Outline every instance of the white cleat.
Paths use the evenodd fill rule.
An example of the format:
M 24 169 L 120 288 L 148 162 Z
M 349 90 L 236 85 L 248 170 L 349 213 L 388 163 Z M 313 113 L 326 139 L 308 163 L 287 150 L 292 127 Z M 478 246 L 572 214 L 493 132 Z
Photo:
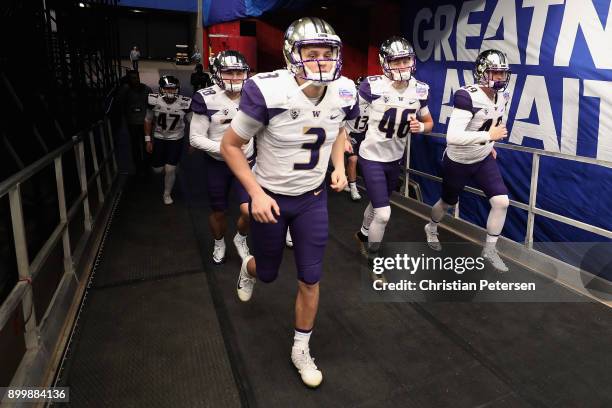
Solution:
M 173 200 L 170 194 L 164 194 L 163 197 L 163 201 L 165 205 L 169 205 L 173 204 Z
M 488 261 L 490 265 L 494 268 L 499 272 L 508 272 L 509 269 L 499 255 L 497 250 L 496 250 L 495 246 L 489 246 L 485 245 L 481 255 L 484 259 Z
M 321 384 L 323 377 L 321 372 L 314 363 L 314 358 L 311 357 L 308 348 L 304 349 L 293 347 L 292 350 L 291 358 L 294 365 L 298 371 L 304 384 L 312 388 L 316 388 Z
M 251 255 L 250 254 L 247 242 L 247 237 L 243 236 L 238 233 L 237 232 L 233 240 L 235 246 L 238 253 L 242 260 L 244 260 L 247 256 Z
M 225 259 L 226 247 L 223 243 L 223 245 L 218 245 L 215 241 L 212 258 L 214 264 L 221 264 L 225 262 Z
M 361 200 L 361 196 L 357 188 L 349 190 L 351 194 L 351 198 L 353 201 L 357 201 Z
M 247 265 L 249 261 L 253 256 L 249 255 L 243 260 L 238 279 L 237 284 L 237 292 L 238 296 L 241 301 L 245 302 L 249 301 L 252 295 L 254 286 L 256 281 L 256 278 L 250 275 L 247 270 Z
M 430 248 L 436 251 L 441 251 L 442 249 L 440 242 L 438 238 L 438 234 L 437 230 L 435 230 L 429 227 L 429 224 L 425 224 L 424 230 L 426 234 L 427 243 Z
M 287 231 L 286 238 L 286 246 L 289 248 L 293 248 L 293 243 L 292 239 L 289 228 Z

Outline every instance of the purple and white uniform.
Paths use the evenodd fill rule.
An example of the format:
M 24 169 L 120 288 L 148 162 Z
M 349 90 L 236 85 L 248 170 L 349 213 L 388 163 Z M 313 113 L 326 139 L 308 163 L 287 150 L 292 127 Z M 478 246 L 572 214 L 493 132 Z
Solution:
M 450 118 L 447 133 L 447 148 L 444 155 L 443 164 L 443 183 L 442 200 L 448 204 L 453 205 L 457 203 L 458 197 L 466 184 L 471 180 L 490 198 L 497 195 L 507 195 L 507 189 L 500 174 L 497 161 L 490 155 L 494 145 L 489 136 L 489 129 L 494 124 L 499 125 L 502 121 L 510 96 L 508 92 L 498 92 L 495 96 L 495 101 L 491 100 L 478 85 L 470 85 L 461 88 L 454 93 L 454 108 Z
M 320 101 L 315 104 L 300 89 L 293 75 L 286 70 L 280 70 L 269 73 L 262 73 L 253 77 L 245 83 L 241 99 L 240 110 L 231 125 L 235 132 L 245 140 L 257 137 L 258 158 L 253 170 L 256 180 L 279 205 L 281 214 L 276 224 L 259 223 L 251 218 L 251 233 L 257 265 L 257 275 L 262 281 L 269 282 L 276 278 L 282 258 L 287 227 L 291 228 L 299 279 L 309 284 L 319 282 L 322 271 L 322 263 L 328 230 L 326 186 L 324 182 L 333 144 L 345 121 L 355 119 L 359 114 L 356 89 L 352 81 L 344 77 L 330 83 Z
M 240 204 L 248 202 L 248 195 L 243 187 L 233 174 L 223 159 L 220 153 L 220 142 L 231 121 L 238 111 L 239 105 L 239 99 L 231 100 L 219 86 L 215 85 L 200 90 L 193 95 L 191 107 L 194 114 L 190 126 L 190 141 L 191 145 L 206 152 L 206 173 L 209 201 L 213 211 L 224 211 L 228 208 L 229 192 L 233 188 Z M 254 148 L 252 141 L 242 148 L 251 165 L 254 161 Z
M 428 104 L 429 92 L 429 85 L 412 78 L 405 89 L 399 90 L 393 87 L 393 81 L 385 76 L 379 75 L 368 77 L 360 83 L 359 93 L 361 108 L 369 118 L 367 132 L 359 150 L 359 163 L 373 208 L 389 207 L 389 199 L 391 192 L 396 189 L 401 169 L 400 162 L 404 155 L 406 143 L 406 138 L 410 132 L 410 117 L 421 118 L 429 114 Z
M 346 121 L 345 126 L 348 133 L 349 140 L 351 144 L 354 152 L 347 155 L 351 156 L 358 155 L 359 150 L 361 144 L 365 138 L 365 134 L 368 128 L 368 114 L 366 110 L 367 104 L 360 103 L 360 114 L 355 120 Z
M 148 94 L 147 111 L 146 116 L 147 120 L 153 124 L 154 147 L 150 164 L 154 167 L 162 167 L 166 164 L 176 166 L 180 160 L 183 146 L 183 140 L 185 129 L 185 121 L 190 120 L 190 105 L 191 101 L 190 97 L 178 96 L 172 103 L 168 103 L 160 94 Z

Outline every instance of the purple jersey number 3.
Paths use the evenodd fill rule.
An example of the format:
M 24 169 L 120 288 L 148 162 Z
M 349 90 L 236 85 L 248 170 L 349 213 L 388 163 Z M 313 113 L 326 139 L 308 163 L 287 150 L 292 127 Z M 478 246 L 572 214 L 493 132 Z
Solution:
M 316 135 L 317 139 L 312 143 L 304 143 L 301 147 L 311 151 L 310 159 L 308 163 L 294 163 L 294 170 L 310 170 L 314 168 L 318 163 L 319 159 L 319 149 L 323 144 L 326 138 L 326 134 L 324 128 L 311 128 L 304 132 L 304 134 L 311 134 Z

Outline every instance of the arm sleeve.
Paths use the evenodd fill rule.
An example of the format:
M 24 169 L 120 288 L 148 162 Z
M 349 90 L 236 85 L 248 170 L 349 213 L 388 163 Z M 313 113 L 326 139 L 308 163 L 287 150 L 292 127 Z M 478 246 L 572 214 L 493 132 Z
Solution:
M 356 93 L 355 98 L 353 105 L 345 107 L 343 107 L 343 110 L 345 114 L 344 120 L 349 121 L 357 119 L 360 115 L 360 99 L 358 93 L 357 95 Z
M 250 140 L 254 136 L 265 126 L 263 123 L 257 120 L 240 110 L 233 119 L 230 126 L 240 137 L 246 141 Z
M 361 129 L 355 127 L 356 123 L 354 119 L 352 120 L 346 120 L 345 125 L 349 133 L 360 133 L 365 132 L 367 123 L 367 118 L 364 123 L 360 124 L 365 128 Z M 369 112 L 368 114 L 368 110 L 370 103 L 366 101 L 363 97 L 359 96 L 359 116 L 357 117 L 364 118 L 362 117 L 368 118 Z
M 473 116 L 473 114 L 469 111 L 455 107 L 452 112 L 447 131 L 447 144 L 456 145 L 470 145 L 484 143 L 490 141 L 489 133 L 486 131 L 467 131 L 465 130 Z
M 204 100 L 203 96 L 198 92 L 196 92 L 192 97 L 190 106 L 190 110 L 196 114 L 203 115 L 207 115 L 208 111 L 206 103 Z
M 210 124 L 210 120 L 206 115 L 198 114 L 194 114 L 191 120 L 189 137 L 190 143 L 193 147 L 209 152 L 220 154 L 220 142 L 215 142 L 208 138 L 208 131 Z
M 426 98 L 422 99 L 419 100 L 420 104 L 420 108 L 417 113 L 417 115 L 421 118 L 429 114 L 430 112 L 428 107 L 429 99 L 429 93 L 428 93 Z
M 245 84 L 242 91 L 239 107 L 239 111 L 244 113 L 253 119 L 267 126 L 269 120 L 268 109 L 264 97 L 256 83 L 252 79 L 248 79 Z
M 364 79 L 360 84 L 358 91 L 360 101 L 362 100 L 366 102 L 366 103 L 370 103 L 375 99 L 372 94 L 371 91 L 371 87 L 368 79 Z

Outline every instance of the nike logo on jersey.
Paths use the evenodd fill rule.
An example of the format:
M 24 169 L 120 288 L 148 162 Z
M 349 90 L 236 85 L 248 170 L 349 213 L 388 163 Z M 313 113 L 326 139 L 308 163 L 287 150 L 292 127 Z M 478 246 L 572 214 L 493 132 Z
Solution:
M 337 118 L 339 115 L 340 117 L 340 114 L 336 114 L 338 115 L 332 116 L 331 115 L 330 119 L 333 120 Z
M 318 190 L 317 192 L 316 190 L 313 194 L 316 196 L 317 196 L 324 190 Z

